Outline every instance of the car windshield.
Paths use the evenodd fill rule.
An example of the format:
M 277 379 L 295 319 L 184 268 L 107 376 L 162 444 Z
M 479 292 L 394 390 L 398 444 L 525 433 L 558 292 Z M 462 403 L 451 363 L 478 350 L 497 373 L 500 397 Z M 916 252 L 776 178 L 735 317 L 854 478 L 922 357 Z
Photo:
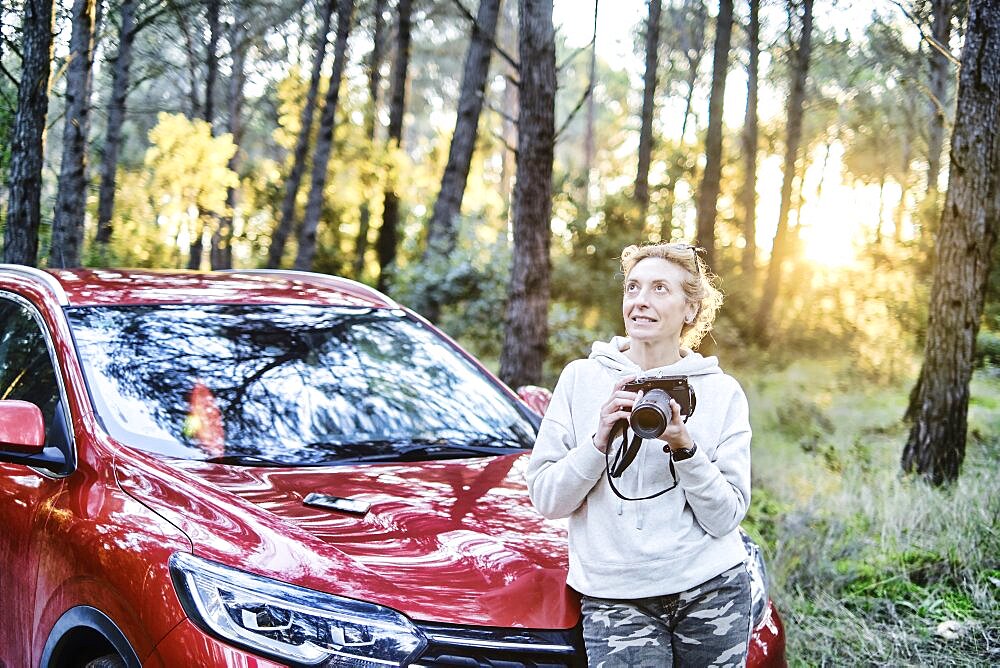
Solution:
M 134 447 L 169 456 L 247 465 L 319 465 L 336 462 L 413 460 L 496 454 L 532 447 L 533 425 L 524 412 L 488 377 L 431 330 L 400 310 L 294 305 L 163 305 L 71 308 L 66 310 L 97 414 L 111 436 Z

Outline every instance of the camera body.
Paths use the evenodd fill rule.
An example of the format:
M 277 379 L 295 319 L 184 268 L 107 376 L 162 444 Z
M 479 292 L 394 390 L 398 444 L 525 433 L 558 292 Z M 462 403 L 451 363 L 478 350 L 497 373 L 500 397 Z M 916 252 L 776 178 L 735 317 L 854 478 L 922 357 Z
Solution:
M 640 377 L 624 385 L 623 390 L 634 392 L 643 391 L 642 397 L 634 404 L 629 420 L 630 426 L 636 435 L 645 439 L 655 439 L 661 434 L 672 419 L 672 412 L 669 399 L 675 400 L 679 406 L 681 415 L 685 422 L 693 413 L 696 406 L 696 396 L 686 376 L 660 376 L 654 375 Z

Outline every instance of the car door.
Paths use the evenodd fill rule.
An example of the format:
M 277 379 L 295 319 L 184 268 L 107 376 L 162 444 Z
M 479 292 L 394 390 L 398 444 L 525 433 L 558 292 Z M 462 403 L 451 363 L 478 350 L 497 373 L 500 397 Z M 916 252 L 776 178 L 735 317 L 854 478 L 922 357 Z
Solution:
M 30 650 L 32 627 L 35 623 L 34 604 L 39 544 L 38 536 L 43 532 L 49 501 L 63 489 L 63 480 L 47 472 L 16 464 L 0 463 L 0 600 L 0 609 L 4 610 L 4 623 L 0 625 L 0 666 L 27 666 L 31 664 Z M 27 300 L 13 293 L 0 290 L 0 399 L 16 399 L 34 403 L 41 409 L 46 425 L 46 440 L 49 445 L 58 430 L 64 439 L 61 429 L 55 429 L 57 413 L 64 404 L 57 377 L 53 350 L 38 310 Z

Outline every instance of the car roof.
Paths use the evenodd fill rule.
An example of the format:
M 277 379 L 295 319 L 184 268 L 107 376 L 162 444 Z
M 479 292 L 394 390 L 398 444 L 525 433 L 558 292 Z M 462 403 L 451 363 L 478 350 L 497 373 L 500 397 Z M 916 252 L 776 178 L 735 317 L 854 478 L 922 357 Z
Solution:
M 398 308 L 398 304 L 375 289 L 353 280 L 319 273 L 285 270 L 264 270 L 258 269 L 208 272 L 142 269 L 57 269 L 43 270 L 17 265 L 0 265 L 0 274 L 15 274 L 19 279 L 29 278 L 49 291 L 65 306 L 149 305 L 166 304 L 303 304 Z

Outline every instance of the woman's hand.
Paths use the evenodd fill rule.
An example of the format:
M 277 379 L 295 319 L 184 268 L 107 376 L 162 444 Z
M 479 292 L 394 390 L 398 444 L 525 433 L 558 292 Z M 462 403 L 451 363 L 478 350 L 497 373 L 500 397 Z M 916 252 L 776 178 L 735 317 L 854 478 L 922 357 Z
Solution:
M 622 420 L 628 420 L 633 406 L 640 394 L 622 389 L 625 384 L 634 380 L 636 376 L 632 375 L 621 379 L 616 383 L 609 398 L 601 408 L 600 417 L 597 430 L 594 437 L 594 444 L 602 453 L 606 453 L 608 445 L 614 433 L 616 426 Z
M 659 439 L 664 441 L 668 444 L 665 450 L 691 449 L 693 442 L 681 416 L 681 409 L 678 403 L 673 399 L 670 400 L 671 414 L 671 419 Z

